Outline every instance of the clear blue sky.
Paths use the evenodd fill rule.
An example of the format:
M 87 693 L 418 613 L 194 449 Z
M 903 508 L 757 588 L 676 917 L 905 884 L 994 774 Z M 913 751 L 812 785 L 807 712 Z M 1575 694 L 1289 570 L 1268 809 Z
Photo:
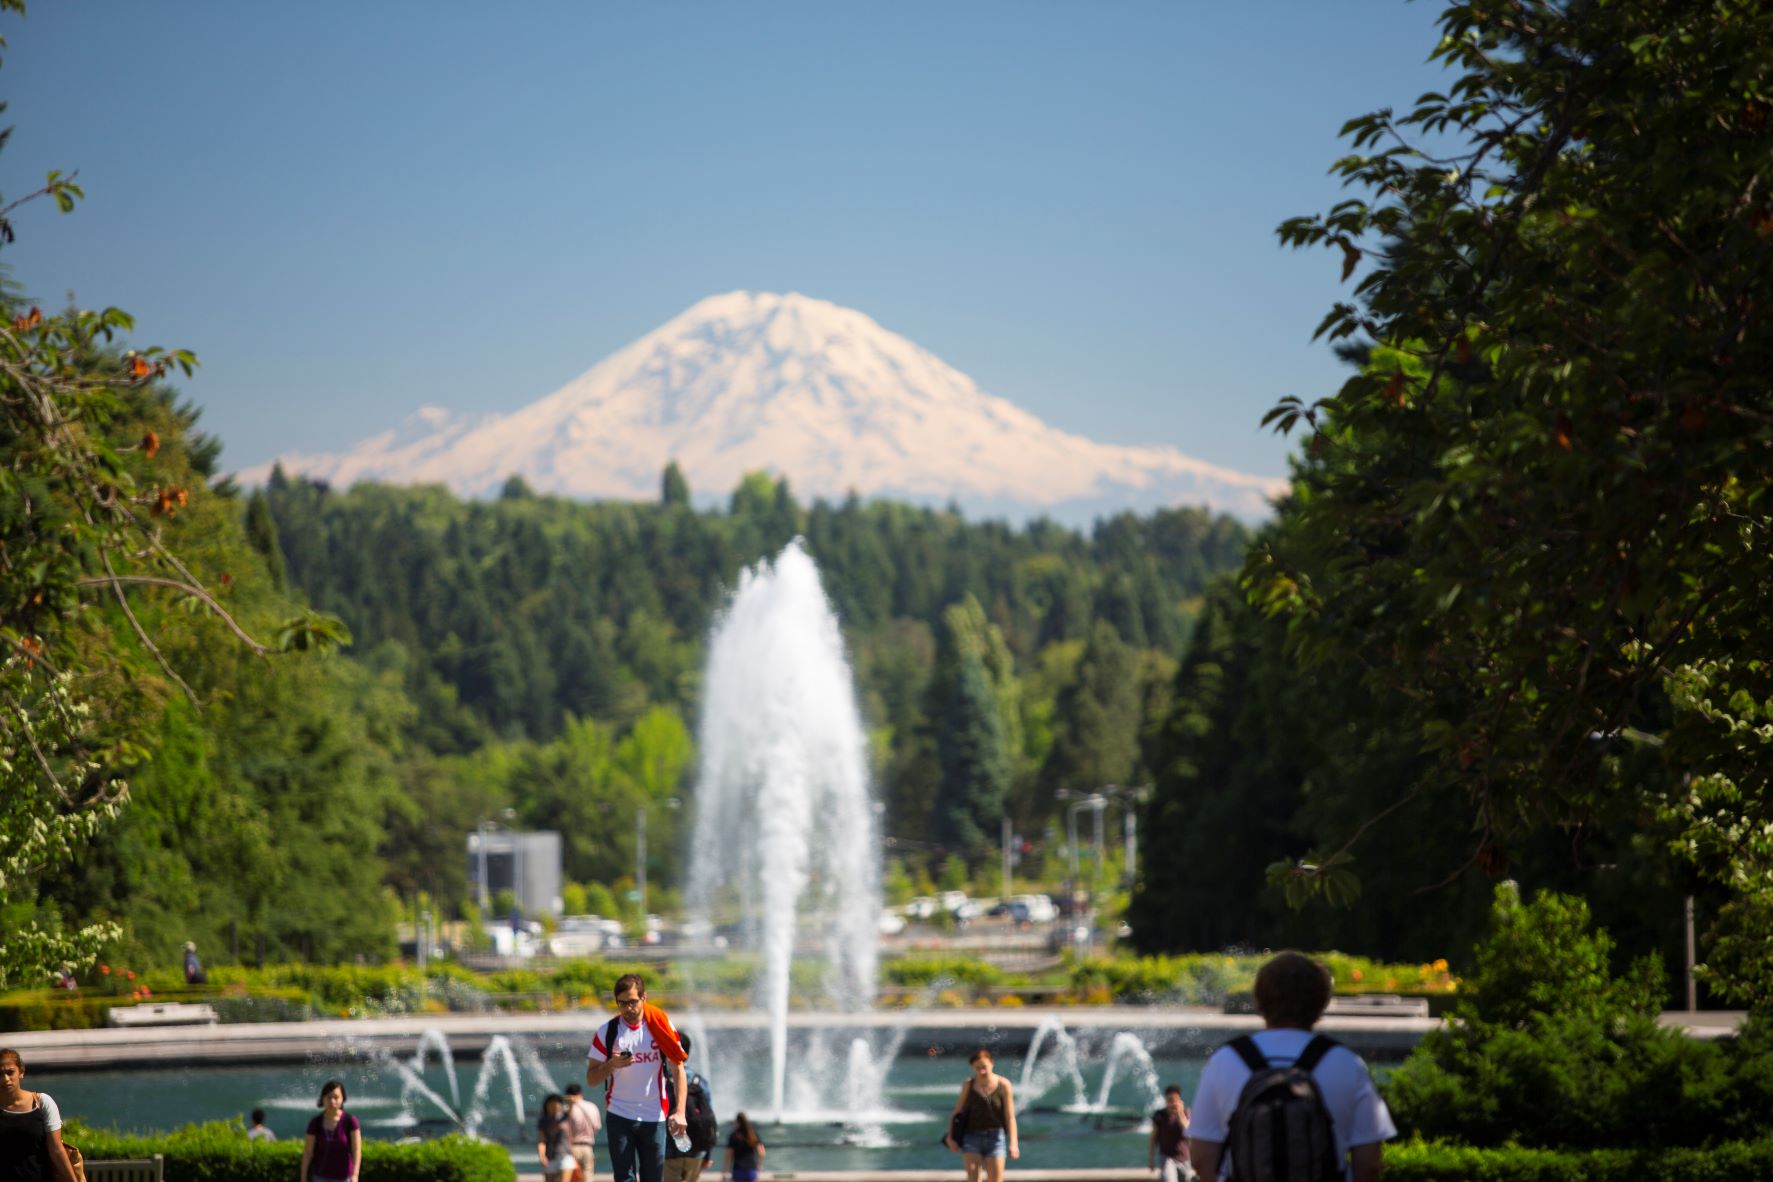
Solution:
M 89 199 L 68 218 L 41 204 L 15 216 L 20 241 L 0 255 L 18 283 L 49 304 L 119 305 L 138 315 L 140 342 L 193 347 L 206 362 L 187 390 L 237 466 L 287 450 L 339 449 L 431 402 L 462 410 L 508 410 L 540 397 L 699 298 L 735 288 L 801 292 L 856 307 L 1056 425 L 1112 442 L 1163 442 L 1244 470 L 1281 473 L 1289 444 L 1256 426 L 1278 395 L 1324 393 L 1340 381 L 1339 365 L 1309 334 L 1337 294 L 1337 256 L 1281 251 L 1272 232 L 1282 218 L 1327 207 L 1341 192 L 1327 174 L 1345 118 L 1446 84 L 1426 62 L 1440 5 L 1383 0 L 1192 2 L 909 0 L 713 3 L 154 3 L 35 0 L 26 19 L 0 18 L 8 43 L 0 86 L 15 133 L 0 162 L 0 190 L 10 201 L 55 167 L 78 169 Z

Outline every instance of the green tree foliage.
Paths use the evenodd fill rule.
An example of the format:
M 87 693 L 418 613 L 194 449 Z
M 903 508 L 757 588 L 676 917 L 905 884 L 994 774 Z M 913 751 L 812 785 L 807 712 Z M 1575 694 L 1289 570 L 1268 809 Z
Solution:
M 1106 619 L 1095 620 L 1074 677 L 1059 695 L 1055 711 L 1057 719 L 1051 750 L 1042 777 L 1048 788 L 1088 791 L 1110 784 L 1132 784 L 1141 768 L 1139 740 L 1143 718 L 1141 689 L 1135 654 Z
M 1475 1 L 1448 6 L 1435 56 L 1459 75 L 1446 94 L 1425 94 L 1405 116 L 1382 110 L 1346 125 L 1354 152 L 1335 167 L 1356 194 L 1325 214 L 1286 222 L 1283 242 L 1334 247 L 1358 285 L 1319 328 L 1331 340 L 1366 340 L 1372 361 L 1327 400 L 1282 402 L 1269 419 L 1310 432 L 1292 529 L 1250 559 L 1252 593 L 1287 620 L 1305 668 L 1359 667 L 1382 708 L 1433 752 L 1436 795 L 1474 819 L 1468 857 L 1499 871 L 1523 834 L 1654 803 L 1702 871 L 1738 894 L 1729 914 L 1754 935 L 1737 946 L 1749 952 L 1773 933 L 1773 856 L 1765 715 L 1773 684 L 1761 653 L 1773 628 L 1773 579 L 1768 578 L 1768 374 L 1773 372 L 1773 214 L 1766 183 L 1773 119 L 1765 64 L 1773 54 L 1773 27 L 1754 3 Z M 1758 975 L 1727 970 L 1716 984 L 1760 1005 L 1769 1002 L 1763 960 Z M 1661 765 L 1618 753 L 1646 739 L 1661 744 Z
M 686 477 L 677 463 L 673 460 L 667 466 L 663 473 L 661 485 L 661 503 L 666 506 L 688 507 L 690 499 L 690 491 Z
M 129 799 L 129 778 L 163 737 L 172 744 L 169 764 L 189 758 L 189 711 L 202 708 L 190 666 L 176 661 L 191 636 L 205 654 L 222 658 L 217 645 L 260 656 L 281 648 L 319 647 L 343 637 L 335 622 L 302 613 L 278 622 L 225 603 L 230 575 L 207 567 L 172 524 L 220 499 L 192 477 L 215 459 L 215 443 L 189 432 L 156 383 L 174 369 L 189 373 L 196 361 L 188 352 L 146 348 L 123 351 L 112 342 L 134 322 L 118 308 L 47 315 L 8 292 L 0 295 L 0 926 L 0 987 L 87 964 L 119 928 L 100 914 L 65 917 L 43 891 L 45 878 L 79 864 L 83 848 Z M 14 239 L 13 212 L 39 198 L 68 213 L 82 194 L 73 177 L 51 172 L 43 186 L 0 207 L 0 244 Z M 22 4 L 6 0 L 0 8 L 22 13 Z M 261 643 L 249 627 L 278 639 Z
M 964 650 L 958 657 L 955 679 L 937 718 L 937 758 L 942 771 L 932 830 L 935 842 L 976 862 L 988 856 L 993 847 L 1010 780 L 1010 760 L 999 704 L 980 657 Z
M 1491 933 L 1481 944 L 1450 1025 L 1430 1033 L 1387 1083 L 1386 1095 L 1401 1128 L 1428 1136 L 1475 1144 L 1580 1147 L 1699 1145 L 1760 1134 L 1773 1089 L 1767 1038 L 1757 1027 L 1727 1044 L 1695 1040 L 1656 1022 L 1663 999 L 1659 966 L 1643 960 L 1616 976 L 1607 933 L 1592 928 L 1587 908 L 1579 899 L 1545 892 L 1525 904 L 1511 882 L 1496 891 Z
M 1226 579 L 1209 592 L 1191 646 L 1175 677 L 1171 710 L 1147 748 L 1155 786 L 1141 830 L 1161 837 L 1147 847 L 1128 916 L 1137 945 L 1150 952 L 1209 951 L 1229 947 L 1307 946 L 1357 948 L 1374 956 L 1417 962 L 1448 958 L 1460 963 L 1485 930 L 1492 887 L 1468 861 L 1471 821 L 1462 811 L 1443 808 L 1424 775 L 1431 758 L 1374 697 L 1357 667 L 1299 670 L 1288 650 L 1286 621 L 1264 616 Z M 1633 953 L 1655 950 L 1677 963 L 1681 895 L 1690 887 L 1672 855 L 1630 815 L 1572 830 L 1554 830 L 1522 840 L 1512 852 L 1512 873 L 1529 888 L 1580 892 Z M 1269 881 L 1266 871 L 1276 858 L 1304 858 L 1310 850 L 1330 850 L 1316 876 L 1333 888 L 1300 900 L 1296 874 Z M 1293 528 L 1285 505 L 1271 533 Z
M 276 471 L 266 490 L 293 586 L 351 621 L 371 662 L 399 671 L 418 711 L 406 742 L 441 756 L 467 755 L 499 736 L 538 761 L 574 720 L 596 720 L 615 743 L 656 709 L 693 715 L 704 636 L 737 572 L 802 531 L 847 634 L 877 752 L 888 827 L 908 856 L 927 857 L 943 773 L 936 742 L 964 649 L 981 663 L 994 701 L 1017 819 L 1037 825 L 1052 807 L 1039 775 L 1068 712 L 1055 701 L 1075 674 L 1101 587 L 1110 582 L 1147 590 L 1126 600 L 1127 630 L 1181 644 L 1210 576 L 1238 564 L 1247 535 L 1235 522 L 1196 509 L 1116 517 L 1087 536 L 1040 521 L 1022 530 L 890 502 L 796 505 L 783 482 L 759 472 L 746 477 L 725 512 L 695 511 L 686 505 L 582 504 L 544 496 L 461 503 L 441 490 L 360 486 L 342 494 Z M 1135 681 L 1130 690 L 1103 679 L 1078 708 L 1106 693 L 1121 748 L 1137 741 L 1144 707 L 1139 682 L 1178 650 L 1134 650 L 1121 643 Z M 574 874 L 627 863 L 633 840 L 612 834 L 602 855 L 581 844 Z M 425 791 L 526 808 L 510 788 L 446 790 L 444 778 L 408 777 Z M 402 888 L 437 851 L 423 846 L 410 826 L 389 824 L 401 834 Z M 993 843 L 1004 803 L 981 812 L 974 825 Z M 654 793 L 648 823 L 671 829 Z M 440 802 L 458 824 L 463 810 Z M 479 783 L 504 785 L 503 771 Z

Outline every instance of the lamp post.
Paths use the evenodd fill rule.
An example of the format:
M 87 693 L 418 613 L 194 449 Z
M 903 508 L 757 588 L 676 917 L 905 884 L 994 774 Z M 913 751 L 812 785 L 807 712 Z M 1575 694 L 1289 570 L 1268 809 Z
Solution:
M 491 822 L 482 817 L 476 824 L 476 848 L 478 865 L 477 874 L 477 890 L 478 902 L 483 920 L 487 912 L 490 904 L 489 889 L 487 879 L 488 874 L 487 859 L 487 836 L 491 829 Z
M 1090 810 L 1095 812 L 1094 830 L 1097 849 L 1096 864 L 1098 871 L 1102 860 L 1102 811 L 1108 803 L 1108 797 L 1099 792 L 1082 793 L 1060 788 L 1056 795 L 1059 800 L 1071 802 L 1067 811 L 1067 818 L 1074 911 L 1080 882 L 1077 828 L 1077 816 L 1080 811 Z M 1074 943 L 1082 946 L 1093 939 L 1095 892 L 1093 874 L 1081 939 L 1077 938 L 1078 933 L 1074 929 Z
M 1135 881 L 1137 810 L 1136 806 L 1143 804 L 1150 797 L 1152 785 L 1127 786 L 1109 785 L 1102 789 L 1103 794 L 1121 802 L 1123 819 L 1124 861 L 1123 876 L 1125 885 L 1130 889 Z
M 646 806 L 644 801 L 637 812 L 636 823 L 636 869 L 635 878 L 640 920 L 643 927 L 645 923 L 647 886 L 646 874 L 647 844 L 647 821 Z

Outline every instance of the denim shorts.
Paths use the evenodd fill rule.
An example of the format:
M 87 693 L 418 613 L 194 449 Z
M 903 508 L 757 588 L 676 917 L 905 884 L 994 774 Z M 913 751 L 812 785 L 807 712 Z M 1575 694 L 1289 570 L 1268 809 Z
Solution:
M 962 1153 L 984 1157 L 1007 1158 L 1007 1141 L 1005 1129 L 994 1129 L 976 1132 L 969 1132 L 964 1135 L 961 1143 Z

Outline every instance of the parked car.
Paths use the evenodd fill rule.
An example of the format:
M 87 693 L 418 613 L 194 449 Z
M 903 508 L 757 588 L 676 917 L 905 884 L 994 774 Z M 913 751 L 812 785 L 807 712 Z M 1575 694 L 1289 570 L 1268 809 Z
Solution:
M 933 897 L 921 896 L 913 899 L 904 907 L 904 914 L 907 919 L 915 921 L 925 921 L 933 918 L 937 911 L 938 903 Z
M 1044 924 L 1056 921 L 1059 917 L 1059 909 L 1052 898 L 1045 894 L 1019 894 L 1011 897 L 1010 902 L 1022 904 L 1026 908 L 1028 921 L 1035 924 Z
M 937 897 L 937 902 L 941 910 L 952 915 L 957 915 L 961 908 L 970 901 L 966 892 L 959 890 L 942 891 Z
M 895 936 L 903 932 L 907 926 L 907 921 L 904 916 L 892 910 L 888 909 L 882 911 L 877 922 L 877 930 L 880 935 Z
M 1029 905 L 1017 898 L 999 901 L 987 914 L 995 918 L 1005 918 L 1018 927 L 1027 925 L 1031 922 Z

